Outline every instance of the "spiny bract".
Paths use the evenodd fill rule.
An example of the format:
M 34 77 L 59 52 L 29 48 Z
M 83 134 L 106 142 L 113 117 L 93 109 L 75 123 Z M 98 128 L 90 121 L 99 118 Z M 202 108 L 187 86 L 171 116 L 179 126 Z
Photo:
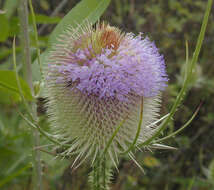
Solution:
M 124 122 L 108 150 L 108 154 L 113 161 L 117 160 L 118 154 L 126 150 L 135 138 L 141 112 L 141 108 L 143 108 L 143 117 L 141 129 L 136 145 L 143 142 L 153 135 L 156 130 L 155 124 L 152 124 L 157 118 L 159 114 L 160 96 L 161 91 L 165 88 L 167 79 L 165 68 L 164 58 L 159 53 L 154 43 L 151 43 L 147 37 L 143 38 L 142 33 L 136 36 L 131 33 L 123 33 L 117 28 L 101 22 L 94 27 L 89 24 L 83 26 L 76 29 L 70 29 L 60 36 L 59 43 L 55 45 L 47 60 L 48 64 L 45 67 L 45 82 L 46 86 L 45 90 L 48 101 L 47 105 L 48 109 L 49 118 L 53 131 L 58 139 L 62 142 L 71 145 L 64 152 L 66 155 L 77 154 L 77 159 L 90 157 L 93 161 L 96 157 L 97 153 L 103 150 L 112 136 L 117 126 L 123 121 Z

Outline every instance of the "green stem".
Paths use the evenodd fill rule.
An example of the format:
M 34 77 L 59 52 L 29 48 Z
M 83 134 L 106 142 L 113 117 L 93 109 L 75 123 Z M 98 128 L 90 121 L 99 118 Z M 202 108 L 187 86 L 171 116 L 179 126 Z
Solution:
M 92 182 L 92 189 L 95 190 L 105 190 L 109 189 L 108 186 L 110 179 L 110 171 L 107 171 L 111 169 L 107 163 L 106 155 L 105 157 L 104 155 L 103 157 L 101 153 L 98 154 L 93 166 L 93 170 L 91 174 L 93 175 L 91 176 Z M 101 155 L 102 157 L 102 159 L 101 160 Z
M 32 94 L 34 94 L 33 89 L 32 73 L 31 62 L 30 44 L 30 40 L 28 30 L 29 29 L 28 22 L 28 1 L 26 0 L 20 0 L 20 12 L 21 32 L 22 36 L 21 37 L 21 41 L 23 42 L 23 46 L 24 60 L 25 65 L 24 69 L 25 77 L 31 89 Z M 33 178 L 34 185 L 34 189 L 37 190 L 41 190 L 43 189 L 42 184 L 42 170 L 40 158 L 40 151 L 35 149 L 33 152 L 34 162 L 34 180 Z M 38 147 L 40 143 L 40 139 L 38 130 L 34 129 L 33 128 L 34 142 L 34 147 Z M 33 120 L 38 121 L 38 119 L 36 113 L 36 104 L 32 102 L 31 106 L 32 110 L 32 114 Z
M 29 108 L 29 105 L 26 99 L 25 98 L 24 94 L 22 90 L 21 84 L 19 79 L 16 63 L 16 56 L 15 45 L 16 43 L 15 38 L 14 36 L 13 45 L 13 59 L 14 71 L 16 76 L 16 80 L 18 88 L 18 93 L 21 97 L 22 101 L 24 105 L 28 115 L 29 115 L 30 118 L 32 118 L 32 113 L 31 115 L 32 111 L 30 106 Z
M 108 184 L 110 183 L 111 169 L 110 163 L 106 157 L 106 155 L 103 156 L 100 152 L 96 159 L 93 168 L 92 177 L 92 181 L 93 187 L 92 185 L 93 190 L 108 190 L 109 188 Z
M 96 166 L 97 165 L 93 166 L 93 179 L 92 177 L 93 189 L 91 190 L 96 190 L 96 179 L 95 181 L 96 177 Z
M 93 190 L 100 190 L 99 182 L 100 184 L 99 180 L 100 182 L 99 178 L 100 172 L 99 174 L 100 169 L 99 166 L 100 168 L 99 162 L 100 164 L 100 160 L 98 155 L 97 158 L 95 161 L 93 168 L 93 179 L 92 177 Z
M 106 157 L 104 157 L 102 165 L 102 171 L 103 185 L 103 190 L 106 190 Z
M 97 186 L 97 190 L 100 190 L 100 160 L 97 160 L 97 174 L 96 179 L 97 177 L 96 182 Z
M 32 2 L 32 0 L 29 0 L 29 4 L 32 16 L 33 24 L 34 31 L 35 37 L 36 46 L 37 52 L 38 62 L 40 70 L 41 76 L 42 74 L 42 69 L 40 57 L 40 51 L 39 44 L 38 35 L 36 23 L 36 18 L 33 7 Z

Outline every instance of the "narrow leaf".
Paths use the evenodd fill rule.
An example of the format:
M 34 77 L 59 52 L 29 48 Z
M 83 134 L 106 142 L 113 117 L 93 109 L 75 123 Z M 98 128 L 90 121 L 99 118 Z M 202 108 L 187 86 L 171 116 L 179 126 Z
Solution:
M 36 14 L 35 16 L 36 20 L 38 24 L 54 24 L 59 23 L 61 19 L 60 17 L 55 17 L 57 16 L 53 17 L 48 16 L 41 14 Z M 33 17 L 34 17 L 31 13 L 31 15 L 29 15 L 29 23 L 32 24 L 33 24 Z

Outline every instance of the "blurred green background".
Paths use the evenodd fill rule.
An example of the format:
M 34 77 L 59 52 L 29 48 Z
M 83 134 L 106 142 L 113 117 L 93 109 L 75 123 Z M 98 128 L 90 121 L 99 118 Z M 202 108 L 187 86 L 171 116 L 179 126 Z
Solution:
M 198 64 L 193 74 L 191 86 L 183 102 L 170 125 L 163 135 L 166 135 L 178 128 L 188 120 L 202 101 L 202 106 L 196 118 L 187 129 L 177 136 L 165 142 L 168 145 L 177 147 L 177 151 L 167 150 L 145 150 L 145 152 L 136 152 L 136 160 L 144 167 L 146 174 L 142 173 L 140 169 L 131 161 L 126 158 L 122 158 L 119 167 L 119 173 L 115 170 L 112 189 L 113 190 L 214 190 L 214 66 L 214 16 L 212 7 L 211 14 Z M 142 32 L 155 42 L 161 53 L 164 54 L 168 73 L 170 79 L 169 86 L 163 95 L 162 115 L 167 113 L 177 95 L 182 84 L 183 73 L 185 60 L 185 40 L 189 41 L 190 56 L 195 47 L 207 1 L 203 0 L 187 0 L 183 1 L 173 0 L 113 0 L 101 20 L 105 20 L 127 32 L 137 33 Z M 9 98 L 5 98 L 4 94 L 0 94 L 0 189 L 17 190 L 32 190 L 32 170 L 31 166 L 32 156 L 32 135 L 30 129 L 17 112 L 18 108 L 23 109 L 19 103 L 12 104 Z M 43 173 L 45 190 L 81 190 L 88 189 L 86 181 L 90 167 L 85 164 L 73 172 L 70 168 L 71 160 L 61 160 L 42 152 Z M 2 0 L 0 4 L 0 69 L 12 69 L 12 40 L 14 35 L 20 36 L 20 26 L 17 8 L 19 0 Z M 39 44 L 42 51 L 47 47 L 48 36 L 55 26 L 61 19 L 79 0 L 38 0 L 33 2 L 38 25 L 39 39 Z M 30 17 L 31 52 L 33 61 L 36 57 L 36 50 L 31 15 Z M 16 46 L 18 69 L 22 69 L 21 43 L 19 39 Z M 41 115 L 40 122 L 43 127 L 48 130 L 48 126 L 45 119 L 45 114 L 39 109 Z M 47 144 L 48 140 L 41 138 L 41 144 Z M 42 99 L 38 99 L 38 107 L 42 107 Z M 8 10 L 3 15 L 4 10 Z

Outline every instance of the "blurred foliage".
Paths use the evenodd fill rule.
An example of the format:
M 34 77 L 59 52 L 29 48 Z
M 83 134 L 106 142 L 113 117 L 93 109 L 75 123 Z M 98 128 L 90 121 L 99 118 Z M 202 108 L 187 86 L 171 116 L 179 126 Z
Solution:
M 191 80 L 191 88 L 187 94 L 183 104 L 177 112 L 175 117 L 163 136 L 178 128 L 189 118 L 201 101 L 203 104 L 197 117 L 187 129 L 181 134 L 167 141 L 165 144 L 179 148 L 175 151 L 161 150 L 156 150 L 152 152 L 146 150 L 136 153 L 136 160 L 144 167 L 146 174 L 142 173 L 133 162 L 124 157 L 121 161 L 119 167 L 119 173 L 115 170 L 113 182 L 112 190 L 128 190 L 132 189 L 145 190 L 163 190 L 209 190 L 214 189 L 214 159 L 213 142 L 214 130 L 213 126 L 214 120 L 214 75 L 214 50 L 213 46 L 214 42 L 214 15 L 212 10 L 210 19 L 198 64 Z M 102 18 L 119 27 L 124 31 L 137 33 L 142 32 L 153 40 L 159 48 L 162 54 L 164 54 L 170 79 L 168 88 L 163 95 L 163 99 L 162 114 L 166 114 L 175 99 L 182 83 L 185 58 L 185 40 L 189 41 L 190 52 L 193 52 L 196 42 L 207 1 L 201 0 L 187 0 L 183 1 L 173 0 L 114 0 Z M 31 189 L 32 167 L 31 169 L 32 151 L 32 135 L 29 127 L 18 114 L 18 106 L 22 111 L 22 106 L 16 103 L 0 103 L 0 189 L 18 190 Z M 87 176 L 90 170 L 86 165 L 82 165 L 78 170 L 70 170 L 71 161 L 56 159 L 52 156 L 42 152 L 42 156 L 45 190 L 67 189 L 88 189 L 86 184 Z M 12 39 L 14 35 L 20 36 L 20 26 L 17 8 L 18 4 L 18 0 L 2 0 L 0 4 L 0 70 L 12 69 Z M 58 23 L 61 19 L 79 0 L 68 1 L 61 11 L 54 15 L 50 16 L 61 2 L 61 0 L 41 0 L 32 2 L 35 8 L 39 37 L 39 45 L 42 51 L 48 46 L 48 38 L 56 23 Z M 30 15 L 30 29 L 32 61 L 36 59 L 36 46 L 33 32 L 33 28 Z M 21 46 L 21 42 L 17 41 L 16 47 L 18 70 L 22 68 Z M 44 113 L 40 113 L 41 117 L 40 122 L 43 127 L 48 130 L 48 126 L 46 122 Z M 38 99 L 38 105 L 42 107 L 42 99 Z M 47 140 L 42 138 L 42 144 L 48 144 Z
M 0 70 L 0 102 L 3 103 L 7 103 L 7 104 L 11 102 L 15 103 L 16 102 L 21 101 L 21 98 L 19 94 L 19 87 L 16 80 L 16 76 L 14 72 L 15 71 L 4 70 Z M 31 101 L 33 97 L 32 96 L 30 90 L 30 89 L 26 83 L 23 79 L 19 77 L 20 85 L 21 88 L 23 92 L 23 96 L 28 100 Z M 9 79 L 11 80 L 8 80 Z

